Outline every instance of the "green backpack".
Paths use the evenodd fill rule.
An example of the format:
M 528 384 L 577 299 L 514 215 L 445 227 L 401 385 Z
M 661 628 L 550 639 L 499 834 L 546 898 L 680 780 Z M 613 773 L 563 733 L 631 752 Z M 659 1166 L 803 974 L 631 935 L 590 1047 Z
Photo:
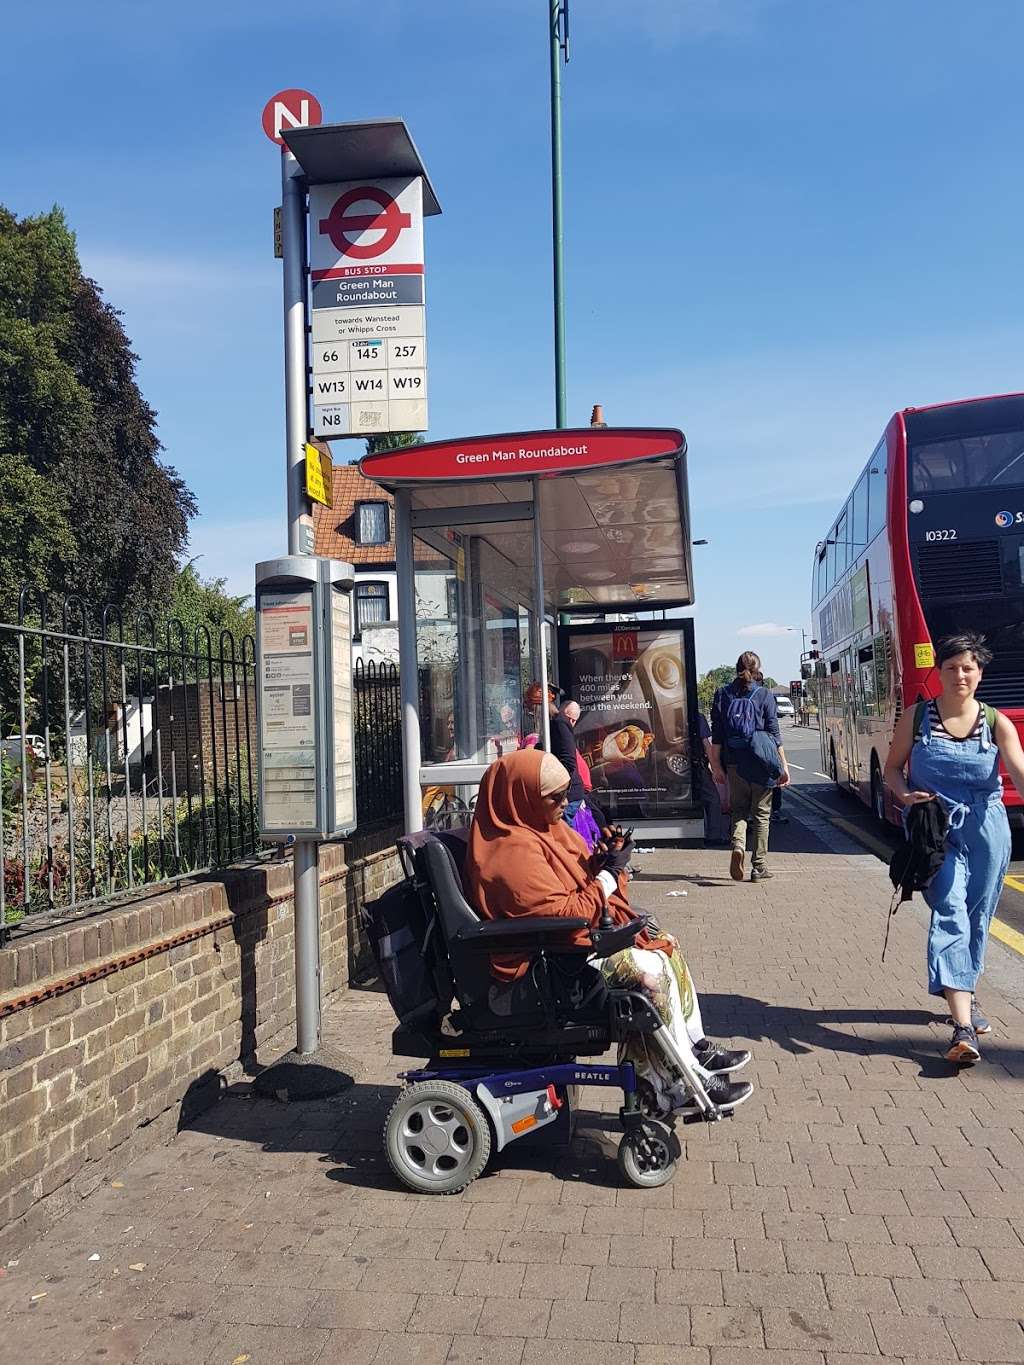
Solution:
M 916 703 L 914 711 L 913 732 L 912 741 L 916 742 L 919 737 L 923 722 L 925 711 L 930 703 L 926 701 Z M 982 708 L 988 727 L 994 738 L 996 719 L 999 713 L 994 707 L 983 703 Z

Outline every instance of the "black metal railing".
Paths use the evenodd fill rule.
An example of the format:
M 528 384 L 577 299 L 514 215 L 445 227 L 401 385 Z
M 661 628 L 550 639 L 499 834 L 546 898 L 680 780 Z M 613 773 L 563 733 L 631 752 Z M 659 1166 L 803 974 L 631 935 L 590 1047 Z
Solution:
M 189 630 L 180 620 L 141 610 L 127 624 L 120 607 L 106 606 L 95 616 L 76 595 L 56 601 L 38 590 L 22 589 L 16 623 L 0 623 L 0 848 L 0 941 L 23 917 L 42 910 L 73 909 L 116 894 L 232 862 L 259 850 L 256 782 L 256 668 L 254 640 L 202 623 Z
M 353 672 L 354 713 L 354 765 L 356 776 L 357 813 L 360 828 L 401 818 L 403 807 L 402 784 L 402 751 L 399 670 L 395 663 L 356 660 Z

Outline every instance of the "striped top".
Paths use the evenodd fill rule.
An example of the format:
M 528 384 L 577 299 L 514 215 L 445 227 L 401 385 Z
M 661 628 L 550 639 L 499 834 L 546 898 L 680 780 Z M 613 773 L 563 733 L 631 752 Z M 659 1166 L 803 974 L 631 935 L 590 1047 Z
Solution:
M 955 742 L 962 742 L 967 739 L 977 738 L 981 736 L 983 725 L 983 707 L 979 702 L 976 720 L 969 734 L 965 736 L 955 736 L 949 732 L 940 714 L 936 699 L 932 699 L 929 704 L 929 716 L 931 731 L 938 733 Z

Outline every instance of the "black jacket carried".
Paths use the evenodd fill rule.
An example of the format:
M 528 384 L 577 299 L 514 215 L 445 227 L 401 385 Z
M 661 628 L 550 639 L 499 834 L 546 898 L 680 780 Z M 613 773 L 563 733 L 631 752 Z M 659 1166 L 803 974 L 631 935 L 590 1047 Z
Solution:
M 910 900 L 914 891 L 920 891 L 926 888 L 941 866 L 946 852 L 945 841 L 950 819 L 941 801 L 935 800 L 913 804 L 905 814 L 905 840 L 894 853 L 890 863 L 889 873 L 893 886 L 900 889 L 900 903 Z
M 569 777 L 568 799 L 570 803 L 581 800 L 585 794 L 576 759 L 577 750 L 572 727 L 564 717 L 557 713 L 550 716 L 551 753 L 565 768 Z M 537 748 L 543 750 L 543 738 L 538 740 Z

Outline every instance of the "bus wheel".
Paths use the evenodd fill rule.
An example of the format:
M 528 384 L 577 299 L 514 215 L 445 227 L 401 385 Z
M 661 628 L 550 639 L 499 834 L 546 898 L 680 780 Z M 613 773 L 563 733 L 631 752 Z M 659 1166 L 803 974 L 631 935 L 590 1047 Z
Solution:
M 830 774 L 832 781 L 838 784 L 838 771 L 835 747 L 833 742 L 830 745 Z
M 873 756 L 871 767 L 871 803 L 874 815 L 881 824 L 886 822 L 884 787 L 877 758 Z

